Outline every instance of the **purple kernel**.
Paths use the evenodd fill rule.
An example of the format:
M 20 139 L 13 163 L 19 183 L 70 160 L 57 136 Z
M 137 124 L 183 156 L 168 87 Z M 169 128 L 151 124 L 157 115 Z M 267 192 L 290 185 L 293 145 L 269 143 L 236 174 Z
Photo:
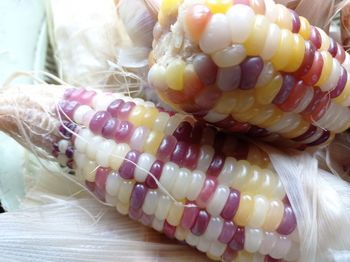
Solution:
M 236 66 L 225 68 L 220 68 L 218 72 L 217 79 L 217 83 L 216 83 L 220 90 L 224 91 L 225 92 L 232 91 L 238 88 L 239 84 L 240 84 L 241 80 L 242 71 L 240 66 L 236 64 Z
M 148 187 L 152 189 L 154 189 L 158 188 L 157 181 L 159 181 L 163 168 L 163 162 L 156 160 L 152 165 L 150 171 L 150 172 L 153 176 L 148 175 L 145 182 Z M 156 180 L 153 178 L 154 176 L 156 179 Z
M 164 223 L 163 229 L 163 233 L 168 237 L 172 239 L 173 237 L 174 239 L 176 228 L 175 226 L 171 225 L 166 221 Z
M 217 181 L 215 177 L 213 177 L 207 176 L 203 186 L 199 195 L 196 200 L 197 205 L 202 208 L 205 208 L 213 195 L 216 189 L 217 185 Z
M 262 58 L 258 57 L 249 57 L 242 62 L 240 66 L 241 66 L 242 75 L 240 85 L 240 89 L 251 89 L 255 87 L 259 76 L 264 66 L 264 64 Z
M 165 161 L 169 159 L 173 152 L 175 148 L 177 143 L 177 139 L 173 136 L 171 135 L 167 135 L 162 141 L 158 149 L 157 153 L 157 157 L 162 160 Z
M 109 113 L 106 111 L 98 111 L 100 112 L 96 112 L 94 116 L 92 118 L 89 124 L 89 127 L 91 131 L 95 134 L 100 135 L 102 134 L 102 130 L 105 125 L 107 122 L 111 117 L 110 113 Z
M 181 224 L 182 228 L 187 229 L 191 229 L 195 222 L 200 210 L 199 209 L 194 203 L 195 202 L 188 202 L 186 207 L 184 209 L 183 215 L 181 220 Z
M 120 121 L 115 118 L 110 118 L 105 124 L 102 129 L 102 136 L 107 139 L 113 139 L 115 136 L 116 131 L 118 126 L 120 123 Z
M 72 157 L 73 159 L 74 154 L 74 150 L 72 146 L 68 146 L 68 147 L 65 153 L 66 156 L 71 159 Z
M 142 210 L 143 209 L 138 209 L 130 208 L 128 214 L 131 219 L 137 221 L 141 218 L 143 213 Z
M 196 72 L 201 81 L 204 85 L 211 85 L 215 83 L 218 69 L 217 67 L 210 57 L 206 55 L 202 54 L 197 54 L 199 55 L 196 55 L 193 61 L 193 65 Z
M 220 173 L 223 167 L 225 160 L 224 156 L 223 156 L 219 154 L 215 154 L 213 158 L 207 171 L 207 175 L 217 177 Z
M 299 32 L 301 27 L 301 23 L 299 15 L 293 10 L 289 9 L 291 10 L 289 10 L 292 16 L 292 31 L 293 33 L 297 33 Z
M 210 215 L 205 211 L 204 210 L 200 210 L 200 211 L 192 228 L 191 227 L 191 231 L 194 235 L 198 236 L 201 236 L 206 230 L 210 219 Z
M 303 61 L 301 65 L 298 70 L 294 73 L 297 77 L 301 77 L 307 74 L 310 70 L 313 64 L 313 60 L 314 62 L 316 48 L 315 47 L 311 41 L 305 41 L 305 53 Z
M 133 124 L 132 124 L 129 122 L 125 121 L 121 121 L 119 125 L 118 125 L 116 129 L 114 138 L 116 142 L 120 143 L 121 142 L 128 142 L 133 132 Z
M 330 38 L 330 45 L 328 51 L 333 57 L 337 57 L 336 56 L 338 52 L 338 48 L 337 43 L 333 38 Z
M 181 166 L 182 166 L 182 163 L 185 158 L 186 154 L 188 150 L 188 143 L 179 141 L 181 142 L 179 142 L 177 143 L 173 152 L 170 159 L 173 162 Z
M 113 117 L 119 118 L 118 117 L 120 116 L 118 116 L 120 108 L 121 108 L 124 103 L 125 102 L 121 99 L 117 99 L 115 100 L 108 106 L 107 110 L 112 116 Z
M 306 145 L 311 146 L 316 146 L 322 144 L 328 140 L 330 136 L 330 131 L 326 130 L 323 130 L 323 132 L 320 138 L 319 138 L 313 142 L 312 142 Z
M 123 104 L 119 107 L 118 117 L 119 119 L 124 120 L 128 119 L 128 117 L 130 113 L 135 106 L 136 104 L 133 102 L 127 102 Z
M 276 231 L 280 234 L 283 235 L 288 235 L 292 233 L 295 229 L 297 225 L 296 218 L 291 206 L 289 205 L 285 205 L 284 210 L 284 214 L 281 223 L 277 229 Z
M 147 188 L 142 184 L 136 184 L 133 189 L 131 196 L 130 203 L 130 207 L 134 209 L 140 209 L 142 206 L 147 192 Z
M 222 242 L 220 243 L 228 244 L 232 239 L 237 229 L 236 225 L 231 221 L 225 221 L 223 225 L 223 227 L 221 233 L 218 238 L 218 241 Z
M 222 261 L 225 262 L 230 262 L 235 261 L 235 259 L 237 256 L 237 251 L 232 250 L 231 248 L 227 247 L 223 255 L 222 256 Z
M 174 132 L 173 135 L 178 141 L 182 141 L 188 143 L 190 143 L 191 139 L 190 137 L 192 132 L 193 127 L 192 126 L 189 122 L 184 121 L 179 124 L 177 128 Z
M 310 36 L 309 38 L 311 42 L 315 45 L 316 49 L 319 49 L 320 48 L 322 44 L 322 40 L 321 35 L 317 29 L 313 26 L 311 26 L 310 29 L 311 29 Z
M 238 251 L 242 250 L 244 248 L 245 236 L 245 231 L 244 227 L 237 227 L 236 231 L 230 243 L 229 242 L 229 247 L 233 250 Z
M 184 160 L 183 161 L 183 166 L 186 167 L 191 170 L 195 169 L 197 165 L 197 162 L 199 155 L 200 150 L 198 145 L 192 144 L 188 146 L 187 152 Z
M 224 219 L 228 220 L 232 220 L 236 213 L 237 212 L 240 200 L 240 192 L 237 190 L 232 188 L 231 187 L 229 196 L 221 213 L 221 215 Z
M 299 142 L 307 139 L 314 135 L 317 130 L 317 127 L 315 126 L 311 125 L 309 129 L 303 134 L 295 138 L 293 138 L 294 141 Z
M 120 178 L 121 177 L 125 179 L 133 179 L 134 177 L 134 173 L 136 166 L 136 164 L 140 155 L 140 154 L 138 151 L 132 150 L 127 153 L 127 154 L 118 171 L 119 171 Z
M 341 73 L 340 77 L 336 86 L 330 93 L 330 98 L 335 98 L 339 96 L 341 94 L 345 87 L 347 82 L 347 78 L 348 78 L 346 69 L 342 66 L 341 67 Z
M 296 84 L 296 82 L 295 78 L 291 75 L 287 75 L 289 74 L 285 75 L 284 74 L 282 86 L 279 92 L 276 96 L 273 101 L 274 104 L 279 105 L 284 103 L 288 98 L 293 88 Z

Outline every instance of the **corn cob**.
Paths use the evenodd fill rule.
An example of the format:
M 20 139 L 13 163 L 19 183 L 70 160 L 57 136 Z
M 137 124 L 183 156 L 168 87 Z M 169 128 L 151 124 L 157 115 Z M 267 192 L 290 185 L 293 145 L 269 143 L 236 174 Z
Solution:
M 153 51 L 151 55 L 152 66 L 148 76 L 150 84 L 154 87 L 161 99 L 177 110 L 192 113 L 197 117 L 229 131 L 247 132 L 258 127 L 264 129 L 266 134 L 277 134 L 283 138 L 302 143 L 303 147 L 320 145 L 329 142 L 335 134 L 343 131 L 350 126 L 350 112 L 348 107 L 350 103 L 350 57 L 339 44 L 322 30 L 309 24 L 307 20 L 282 5 L 276 4 L 271 0 L 163 0 L 160 9 L 158 23 L 154 30 Z
M 179 113 L 170 113 L 156 107 L 151 103 L 117 94 L 104 94 L 82 89 L 68 89 L 59 105 L 59 118 L 63 119 L 60 129 L 61 139 L 53 145 L 53 153 L 63 165 L 68 166 L 76 170 L 77 177 L 101 200 L 116 207 L 118 211 L 173 238 L 183 241 L 205 253 L 214 260 L 233 261 L 293 261 L 298 258 L 299 248 L 295 217 L 281 182 L 271 167 L 267 156 L 258 148 L 197 121 L 193 118 Z

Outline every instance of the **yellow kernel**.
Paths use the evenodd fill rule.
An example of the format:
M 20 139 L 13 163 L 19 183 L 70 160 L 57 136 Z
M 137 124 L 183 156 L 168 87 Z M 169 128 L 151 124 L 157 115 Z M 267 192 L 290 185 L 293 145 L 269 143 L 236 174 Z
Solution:
M 304 120 L 299 123 L 299 124 L 295 129 L 291 131 L 286 133 L 282 133 L 282 136 L 286 138 L 295 138 L 303 134 L 309 129 L 310 125 L 310 123 Z
M 267 105 L 271 104 L 273 100 L 281 89 L 283 81 L 283 77 L 279 74 L 274 77 L 270 83 L 263 87 L 259 87 L 255 89 L 255 97 L 258 103 L 262 104 L 263 105 Z
M 118 200 L 122 203 L 126 205 L 129 205 L 130 201 L 131 194 L 134 186 L 135 181 L 131 181 L 123 180 L 123 182 L 121 183 L 118 195 Z
M 271 232 L 275 231 L 280 224 L 283 217 L 284 212 L 284 208 L 283 203 L 279 200 L 274 200 L 270 202 L 270 205 L 268 211 L 266 215 L 265 222 L 262 227 L 265 230 Z
M 237 102 L 236 92 L 234 91 L 230 92 L 225 92 L 218 101 L 213 110 L 214 111 L 218 113 L 225 114 L 230 114 L 235 106 Z
M 243 112 L 237 113 L 232 114 L 232 115 L 236 121 L 243 122 L 248 122 L 253 118 L 255 117 L 261 112 L 262 108 L 261 106 L 254 105 L 253 107 L 248 110 Z
M 253 199 L 250 195 L 243 193 L 241 196 L 238 209 L 237 212 L 234 217 L 234 223 L 239 226 L 245 226 L 247 225 L 254 208 L 254 203 Z
M 184 86 L 184 73 L 186 65 L 186 63 L 179 59 L 174 61 L 169 64 L 166 70 L 166 82 L 169 87 L 170 88 L 174 90 L 181 91 L 183 90 Z
M 246 50 L 247 55 L 255 56 L 260 55 L 263 49 L 270 23 L 266 17 L 261 15 L 257 15 L 254 23 L 253 30 L 251 31 L 249 36 L 247 40 L 245 41 L 244 46 Z
M 83 172 L 85 180 L 89 181 L 90 182 L 94 182 L 96 177 L 96 170 L 98 166 L 96 162 L 92 161 L 88 161 L 84 167 L 83 168 Z
M 260 165 L 262 157 L 262 152 L 258 147 L 254 145 L 250 145 L 249 148 L 247 157 L 247 161 L 253 165 Z
M 164 134 L 156 131 L 152 131 L 148 136 L 145 142 L 144 149 L 144 151 L 153 155 L 155 155 L 157 152 L 161 142 L 164 137 Z
M 276 108 L 274 111 L 273 115 L 268 119 L 259 125 L 262 126 L 260 127 L 267 128 L 277 123 L 282 118 L 283 114 L 284 113 L 280 110 Z
M 167 221 L 169 224 L 174 226 L 178 226 L 182 217 L 184 210 L 184 208 L 183 203 L 179 202 L 181 203 L 174 202 L 171 207 L 168 214 Z
M 341 104 L 345 102 L 350 96 L 350 81 L 349 77 L 350 75 L 348 75 L 348 79 L 345 87 L 341 94 L 332 101 L 334 101 L 339 104 Z
M 143 125 L 143 117 L 145 112 L 145 108 L 143 106 L 137 105 L 136 105 L 132 110 L 129 116 L 129 117 L 128 121 L 132 123 L 135 126 L 139 126 Z
M 234 173 L 232 175 L 231 185 L 230 185 L 232 188 L 241 189 L 249 180 L 251 176 L 251 171 L 250 164 L 248 161 L 244 160 L 241 160 L 237 161 Z
M 292 47 L 294 42 L 293 37 L 293 33 L 290 31 L 286 29 L 282 29 L 281 32 L 281 36 L 279 44 L 276 52 L 273 56 L 271 60 L 276 70 L 281 70 L 285 68 L 289 63 L 293 54 L 293 48 L 290 47 Z
M 143 116 L 143 125 L 150 129 L 152 129 L 154 124 L 155 120 L 157 117 L 159 113 L 159 110 L 158 112 L 157 108 L 152 107 L 150 108 L 145 108 L 145 112 Z
M 235 259 L 235 261 L 240 262 L 252 262 L 253 260 L 253 254 L 251 253 L 249 253 L 245 251 L 240 251 Z
M 121 202 L 118 201 L 116 205 L 116 208 L 119 213 L 123 215 L 127 215 L 129 212 L 129 204 L 125 204 Z
M 232 0 L 206 0 L 206 5 L 210 10 L 213 14 L 220 13 L 226 13 L 228 10 L 232 5 Z
M 169 20 L 171 19 L 170 17 L 176 16 L 179 5 L 182 3 L 182 0 L 163 0 L 161 1 L 160 2 L 160 6 L 158 15 L 158 19 L 159 23 L 163 26 L 168 24 Z
M 293 48 L 293 54 L 290 61 L 287 66 L 288 67 L 285 67 L 284 71 L 289 72 L 293 72 L 297 70 L 299 68 L 303 61 L 305 53 L 305 40 L 298 34 L 293 34 L 293 41 L 294 39 Z
M 232 109 L 232 113 L 244 112 L 248 110 L 254 105 L 255 101 L 254 95 L 254 90 L 236 90 L 237 103 L 236 103 L 234 108 Z
M 333 65 L 333 58 L 329 52 L 327 51 L 322 51 L 321 53 L 324 62 L 321 74 L 319 79 L 315 86 L 320 86 L 326 82 L 329 78 L 331 74 Z
M 301 16 L 300 15 L 301 28 L 300 26 L 299 34 L 306 40 L 310 39 L 309 38 L 311 33 L 311 29 L 309 21 L 305 18 Z
M 320 50 L 327 51 L 328 51 L 330 44 L 330 39 L 328 35 L 327 35 L 325 31 L 317 27 L 316 27 L 319 32 L 320 32 L 321 38 L 321 45 Z
M 275 23 L 281 28 L 286 29 L 291 31 L 292 29 L 293 24 L 292 23 L 292 18 L 291 14 L 287 8 L 284 5 L 280 4 L 276 4 L 277 16 Z

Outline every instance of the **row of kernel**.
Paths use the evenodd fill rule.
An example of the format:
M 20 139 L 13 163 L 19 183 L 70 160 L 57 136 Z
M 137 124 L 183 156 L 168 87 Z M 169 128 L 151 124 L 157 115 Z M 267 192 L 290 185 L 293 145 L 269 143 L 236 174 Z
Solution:
M 203 236 L 204 239 L 211 241 L 218 239 L 223 254 L 226 247 L 222 244 L 227 244 L 229 248 L 236 251 L 245 249 L 250 252 L 256 252 L 260 251 L 263 254 L 268 254 L 275 259 L 279 259 L 286 256 L 297 256 L 298 253 L 290 239 L 283 236 L 278 236 L 273 233 L 263 232 L 262 230 L 256 229 L 237 227 L 231 222 L 227 221 L 225 222 L 219 218 L 211 217 L 205 212 L 193 207 L 186 207 L 184 211 L 182 207 L 172 204 L 170 198 L 164 195 L 156 196 L 161 192 L 152 190 L 148 192 L 144 185 L 131 183 L 122 179 L 114 172 L 108 173 L 108 169 L 102 168 L 98 168 L 96 172 L 96 179 L 95 183 L 88 182 L 89 187 L 101 200 L 106 201 L 110 204 L 114 204 L 120 202 L 124 205 L 129 207 L 129 216 L 136 220 L 141 219 L 146 224 L 151 223 L 150 216 L 156 217 L 160 221 L 164 221 L 165 234 L 171 237 L 176 237 L 175 231 L 177 226 L 181 225 L 182 229 L 189 230 L 197 237 Z M 106 199 L 101 195 L 107 193 Z M 198 216 L 192 216 L 195 212 Z
M 227 244 L 236 250 L 240 250 L 244 249 L 250 252 L 256 252 L 260 249 L 267 254 L 277 259 L 284 257 L 289 251 L 292 243 L 286 237 L 280 236 L 278 241 L 273 233 L 265 233 L 270 237 L 265 240 L 269 243 L 263 243 L 263 233 L 261 229 L 256 229 L 236 227 L 232 222 L 228 221 L 225 222 L 219 218 L 211 217 L 208 213 L 193 206 L 186 207 L 184 208 L 173 203 L 169 197 L 162 194 L 158 191 L 146 188 L 146 185 L 140 184 L 135 184 L 125 180 L 119 176 L 113 171 L 108 174 L 109 170 L 105 168 L 98 168 L 96 172 L 96 179 L 93 187 L 90 181 L 89 188 L 102 200 L 112 204 L 118 201 L 129 207 L 129 215 L 134 219 L 140 219 L 143 212 L 148 216 L 154 216 L 161 221 L 166 219 L 169 229 L 181 225 L 184 229 L 189 230 L 197 237 L 202 236 L 209 240 L 213 240 L 217 239 L 220 243 Z M 165 233 L 173 238 L 171 232 L 175 233 L 174 229 Z M 102 196 L 107 193 L 106 199 Z M 280 243 L 284 248 L 279 247 Z M 274 245 L 270 245 L 273 241 Z M 275 238 L 271 239 L 272 235 Z
M 247 4 L 253 9 L 256 14 L 266 15 L 267 18 L 272 22 L 277 24 L 281 28 L 287 29 L 294 33 L 298 33 L 306 40 L 310 40 L 315 44 L 316 48 L 325 51 L 327 51 L 341 63 L 344 63 L 346 53 L 343 47 L 337 43 L 334 39 L 330 37 L 321 29 L 310 25 L 308 21 L 304 17 L 300 17 L 296 12 L 287 8 L 283 5 L 279 4 L 275 4 L 274 0 L 254 0 L 250 1 L 247 1 L 247 3 L 242 2 L 242 4 Z M 214 1 L 218 6 L 220 1 Z M 212 12 L 215 13 L 212 8 L 211 9 Z
M 214 145 L 219 152 L 221 151 L 225 154 L 231 154 L 240 159 L 246 158 L 249 151 L 247 147 L 242 144 L 244 146 L 230 146 L 238 143 L 235 141 L 227 141 L 231 143 L 225 143 L 224 139 L 229 139 L 233 137 L 221 136 L 215 129 L 198 124 L 192 126 L 190 122 L 182 121 L 183 117 L 179 114 L 170 117 L 167 113 L 160 112 L 159 117 L 163 113 L 165 121 L 158 121 L 156 117 L 154 129 L 157 123 L 163 122 L 160 126 L 166 127 L 165 132 L 172 134 L 167 136 L 162 139 L 162 136 L 158 136 L 159 148 L 156 144 L 150 152 L 158 152 L 162 159 L 166 158 L 170 158 L 175 161 L 182 155 L 188 155 L 192 160 L 189 167 L 199 160 L 204 151 L 207 152 L 206 147 L 192 146 L 185 144 L 191 141 L 192 144 L 209 145 Z M 116 100 L 108 106 L 108 111 L 104 111 L 96 112 L 86 105 L 79 106 L 75 101 L 71 102 L 67 105 L 74 103 L 74 110 L 64 110 L 66 114 L 70 115 L 77 123 L 87 125 L 96 134 L 102 135 L 108 139 L 114 139 L 119 142 L 129 142 L 134 149 L 142 150 L 150 147 L 146 144 L 155 140 L 148 137 L 153 133 L 143 126 L 135 128 L 129 121 L 121 121 L 112 117 L 110 108 L 114 105 L 116 101 L 120 104 L 120 100 Z M 127 117 L 120 114 L 113 115 L 124 120 Z M 123 104 L 130 108 L 131 103 L 128 102 Z M 144 118 L 142 114 L 138 114 L 140 118 Z M 161 131 L 165 128 L 157 128 Z M 182 141 L 186 143 L 176 143 Z M 220 144 L 222 148 L 217 148 Z M 216 159 L 216 162 L 220 161 L 220 159 Z M 193 157 L 194 153 L 197 157 Z M 242 150 L 238 150 L 240 147 Z M 245 147 L 247 150 L 243 150 Z
M 123 159 L 120 157 L 118 162 L 119 166 L 114 162 L 112 167 L 119 171 L 120 176 L 126 179 L 135 179 L 139 182 L 144 182 L 151 188 L 158 188 L 154 178 L 159 180 L 160 184 L 177 199 L 181 199 L 186 198 L 190 200 L 195 200 L 198 205 L 203 207 L 207 206 L 211 214 L 217 215 L 223 212 L 223 217 L 235 216 L 238 224 L 245 225 L 250 207 L 254 210 L 254 206 L 258 207 L 261 204 L 265 203 L 265 208 L 263 212 L 265 215 L 268 210 L 267 199 L 261 196 L 257 196 L 253 199 L 249 194 L 244 194 L 242 199 L 237 190 L 230 189 L 226 186 L 219 185 L 215 177 L 207 176 L 200 171 L 191 172 L 183 168 L 180 169 L 177 165 L 170 162 L 166 164 L 158 160 L 152 162 L 147 155 L 138 153 L 137 151 L 128 151 Z M 251 192 L 251 194 L 259 194 L 260 187 L 262 184 L 261 195 L 271 190 L 263 190 L 270 182 L 271 176 L 265 176 L 254 173 L 250 180 L 246 181 L 242 178 L 241 174 L 237 174 L 237 179 L 234 179 L 233 184 L 243 184 L 242 187 L 247 192 Z M 265 223 L 261 219 L 262 215 L 261 210 L 252 213 L 257 215 L 252 217 L 250 223 L 255 226 L 259 223 Z M 90 164 L 84 166 L 87 170 L 87 175 L 90 181 L 94 179 L 91 172 L 97 165 L 95 162 L 92 167 L 88 168 Z M 274 224 L 279 216 L 274 213 L 273 220 L 271 216 L 267 221 L 268 225 Z M 243 211 L 238 208 L 237 204 L 243 202 L 245 207 Z M 275 187 L 274 192 L 278 188 L 282 188 L 281 185 L 277 186 L 272 182 L 271 187 Z M 143 155 L 146 160 L 150 160 L 146 162 L 141 160 Z M 232 169 L 232 166 L 226 165 L 226 169 Z M 281 230 L 285 234 L 290 233 L 290 231 Z M 241 170 L 244 178 L 246 175 L 245 171 Z M 237 172 L 241 171 L 238 163 L 237 168 Z M 218 179 L 224 179 L 222 174 Z M 285 214 L 293 215 L 289 213 L 285 210 Z M 283 191 L 281 197 L 285 197 Z M 80 160 L 79 162 L 89 162 Z M 248 167 L 240 165 L 246 169 Z M 231 198 L 236 198 L 238 202 Z M 237 205 L 232 208 L 232 204 Z M 260 204 L 254 205 L 255 202 Z M 283 211 L 278 214 L 282 215 Z M 259 179 L 261 177 L 266 180 Z
M 119 141 L 123 141 L 127 142 L 134 137 L 144 138 L 142 139 L 132 139 L 133 144 L 138 148 L 143 146 L 146 142 L 140 140 L 146 140 L 154 146 L 149 146 L 149 150 L 156 152 L 163 142 L 169 142 L 170 137 L 165 137 L 162 141 L 162 135 L 158 132 L 152 132 L 149 134 L 144 126 L 134 129 L 134 127 L 129 121 L 120 121 L 112 117 L 113 116 L 123 119 L 131 118 L 134 123 L 150 123 L 151 127 L 168 132 L 176 134 L 178 130 L 184 128 L 180 124 L 184 117 L 180 114 L 170 117 L 166 112 L 160 112 L 154 121 L 154 125 L 149 121 L 141 121 L 138 119 L 148 119 L 147 108 L 143 111 L 137 108 L 133 102 L 128 102 L 124 103 L 122 100 L 118 99 L 107 105 L 107 111 L 101 111 L 96 113 L 90 107 L 85 105 L 81 106 L 75 101 L 68 102 L 61 105 L 65 114 L 80 124 L 83 124 L 90 127 L 95 134 L 102 134 L 107 138 L 115 138 Z M 206 140 L 208 136 L 205 132 L 202 139 Z M 158 113 L 156 108 L 151 108 L 152 112 Z M 189 123 L 188 124 L 189 130 L 185 129 L 186 132 L 192 129 Z M 134 114 L 134 118 L 128 116 L 133 115 L 133 109 L 136 109 Z M 201 137 L 197 132 L 194 137 Z M 313 120 L 317 121 L 319 119 L 313 116 Z M 145 136 L 136 135 L 140 133 Z M 250 103 L 243 103 L 247 106 Z M 177 144 L 174 142 L 174 149 Z M 197 128 L 197 130 L 202 130 L 202 128 Z M 209 130 L 211 129 L 205 128 L 203 130 Z M 185 153 L 182 149 L 179 151 Z M 241 102 L 246 100 L 240 99 Z M 131 136 L 134 132 L 135 136 Z M 315 114 L 316 111 L 311 111 Z M 339 121 L 338 124 L 343 122 Z M 333 110 L 332 112 L 337 112 Z
M 246 161 L 238 162 L 236 169 L 236 161 L 233 157 L 227 158 L 215 153 L 215 149 L 208 145 L 198 146 L 192 145 L 182 142 L 177 142 L 175 138 L 167 137 L 161 143 L 158 150 L 154 150 L 157 154 L 147 151 L 142 153 L 139 159 L 139 164 L 148 163 L 150 166 L 155 160 L 155 156 L 162 161 L 172 161 L 182 167 L 186 167 L 192 170 L 196 169 L 199 171 L 205 172 L 209 175 L 214 176 L 223 177 L 223 181 L 229 170 L 237 170 L 237 177 L 231 181 L 230 185 L 239 188 L 244 185 L 243 189 L 252 188 L 249 181 L 252 181 L 252 184 L 264 181 L 268 181 L 267 186 L 273 185 L 275 186 L 281 184 L 276 175 L 268 172 L 257 166 L 252 166 Z M 87 156 L 92 160 L 97 159 L 98 164 L 106 167 L 111 165 L 115 168 L 120 165 L 122 160 L 131 149 L 137 152 L 142 152 L 142 148 L 139 148 L 140 144 L 136 144 L 130 143 L 130 145 L 123 143 L 129 141 L 118 141 L 118 144 L 110 140 L 104 140 L 102 137 L 96 136 L 84 128 L 79 134 L 75 141 L 76 148 L 80 152 L 87 152 Z M 222 148 L 226 153 L 230 153 L 230 144 L 224 143 L 228 146 Z M 281 200 L 284 196 L 284 192 L 282 189 L 281 194 L 277 194 Z M 276 191 L 266 190 L 260 188 L 267 193 Z M 237 147 L 233 145 L 233 149 Z M 281 189 L 281 185 L 277 187 Z M 169 144 L 172 144 L 171 148 Z
M 238 5 L 233 7 L 228 11 L 226 16 L 222 14 L 207 15 L 206 28 L 202 28 L 202 36 L 199 42 L 202 51 L 213 56 L 214 60 L 219 60 L 220 65 L 228 66 L 226 61 L 230 61 L 230 66 L 242 62 L 247 55 L 260 55 L 267 60 L 271 59 L 277 70 L 292 72 L 296 70 L 300 67 L 304 57 L 305 51 L 305 41 L 296 34 L 284 29 L 280 30 L 276 25 L 270 23 L 262 16 L 255 16 L 254 12 L 247 6 Z M 241 23 L 233 19 L 238 19 L 242 13 L 251 18 L 252 23 Z M 181 64 L 180 68 L 185 68 L 185 64 L 179 60 L 177 63 L 171 63 L 171 68 L 176 66 L 178 68 L 177 64 Z M 181 84 L 174 80 L 173 85 L 181 90 Z M 242 24 L 247 24 L 250 30 L 242 30 Z M 230 47 L 231 43 L 243 43 L 244 50 L 241 45 L 236 45 Z M 320 52 L 328 56 L 333 57 L 327 52 Z M 179 75 L 181 70 L 170 70 L 171 72 L 176 71 Z M 335 64 L 340 66 L 338 60 Z M 227 33 L 231 31 L 233 36 Z M 270 30 L 272 35 L 268 37 Z M 328 77 L 322 77 L 326 80 Z M 191 15 L 190 11 L 187 15 Z M 245 32 L 243 36 L 241 32 Z M 241 35 L 234 36 L 239 33 Z M 180 79 L 178 76 L 174 78 Z M 193 12 L 196 12 L 195 7 Z M 220 30 L 215 29 L 220 27 Z M 293 46 L 296 48 L 289 48 Z M 327 59 L 331 61 L 334 59 Z M 281 41 L 278 46 L 279 40 Z

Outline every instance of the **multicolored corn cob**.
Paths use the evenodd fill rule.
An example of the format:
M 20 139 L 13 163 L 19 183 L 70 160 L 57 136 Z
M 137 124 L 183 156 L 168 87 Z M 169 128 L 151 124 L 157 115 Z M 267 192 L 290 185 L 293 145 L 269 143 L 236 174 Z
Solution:
M 62 164 L 76 170 L 76 176 L 101 200 L 116 207 L 118 211 L 173 238 L 183 241 L 205 253 L 214 260 L 233 261 L 294 261 L 299 257 L 299 245 L 296 219 L 279 177 L 272 169 L 267 155 L 257 147 L 202 123 L 189 116 L 178 113 L 170 113 L 140 99 L 132 99 L 119 94 L 107 94 L 81 89 L 68 89 L 59 105 L 62 124 L 60 128 L 61 139 L 53 145 L 53 153 Z
M 304 18 L 280 4 L 275 4 L 273 0 L 163 0 L 159 12 L 159 21 L 154 30 L 153 51 L 150 58 L 151 68 L 148 75 L 150 84 L 154 87 L 161 99 L 177 110 L 187 112 L 228 131 L 251 132 L 258 130 L 260 135 L 277 134 L 283 138 L 301 143 L 305 146 L 314 146 L 328 143 L 334 135 L 347 129 L 350 125 L 350 57 L 339 44 L 321 29 L 313 26 Z M 272 140 L 271 135 L 265 140 Z

